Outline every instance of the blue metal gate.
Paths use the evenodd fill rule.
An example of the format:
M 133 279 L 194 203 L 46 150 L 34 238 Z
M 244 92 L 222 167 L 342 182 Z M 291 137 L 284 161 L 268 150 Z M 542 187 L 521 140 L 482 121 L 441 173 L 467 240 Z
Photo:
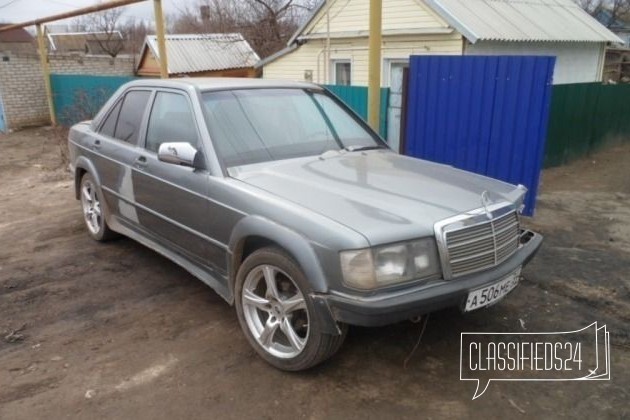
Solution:
M 405 152 L 409 155 L 446 164 L 513 183 L 525 185 L 529 190 L 526 200 L 524 214 L 533 215 L 543 159 L 551 95 L 552 79 L 555 57 L 507 56 L 412 56 L 410 61 Z

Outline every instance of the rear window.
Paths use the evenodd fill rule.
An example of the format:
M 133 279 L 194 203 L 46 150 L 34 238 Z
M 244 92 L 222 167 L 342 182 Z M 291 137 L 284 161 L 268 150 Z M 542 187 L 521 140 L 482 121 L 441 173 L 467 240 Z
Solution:
M 136 91 L 134 90 L 127 93 L 122 104 L 114 135 L 115 138 L 132 144 L 137 144 L 140 129 L 145 110 L 151 93 L 150 91 Z
M 104 135 L 111 137 L 114 137 L 114 134 L 120 111 L 122 105 L 122 101 L 118 101 L 111 111 L 108 115 L 101 127 L 99 132 Z

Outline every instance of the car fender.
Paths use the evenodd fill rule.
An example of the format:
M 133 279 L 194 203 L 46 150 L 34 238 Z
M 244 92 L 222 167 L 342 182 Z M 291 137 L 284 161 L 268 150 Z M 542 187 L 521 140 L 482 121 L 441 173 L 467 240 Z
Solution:
M 92 176 L 94 180 L 101 199 L 101 205 L 104 211 L 105 217 L 109 227 L 116 231 L 119 231 L 115 227 L 116 225 L 114 220 L 112 220 L 112 213 L 110 209 L 108 201 L 103 193 L 101 180 L 97 170 L 91 160 L 88 159 L 84 156 L 79 156 L 76 161 L 74 166 L 75 188 L 75 198 L 80 200 L 80 186 L 81 178 L 79 175 L 81 169 Z
M 81 178 L 79 174 L 81 169 L 90 174 L 93 178 L 97 185 L 96 185 L 99 190 L 101 190 L 101 181 L 98 173 L 93 163 L 88 159 L 84 156 L 79 156 L 74 164 L 75 189 L 75 193 L 76 199 L 80 199 L 80 186 Z
M 236 263 L 239 259 L 246 239 L 253 236 L 260 237 L 275 243 L 292 256 L 300 266 L 312 287 L 314 293 L 325 293 L 328 289 L 327 282 L 315 251 L 307 239 L 293 230 L 269 219 L 259 216 L 247 216 L 239 221 L 233 229 L 228 246 L 231 261 L 228 261 L 230 269 L 229 277 L 231 290 L 234 290 L 234 284 L 236 277 Z
M 312 288 L 312 297 L 315 308 L 315 315 L 319 320 L 318 324 L 322 332 L 333 335 L 340 335 L 341 331 L 326 300 L 321 298 L 328 290 L 327 282 L 315 251 L 307 239 L 292 229 L 260 216 L 247 216 L 239 221 L 233 230 L 229 243 L 229 259 L 228 263 L 229 271 L 230 292 L 232 304 L 234 297 L 234 289 L 237 267 L 236 261 L 240 260 L 244 244 L 246 239 L 253 236 L 260 237 L 275 243 L 291 255 L 297 262 L 307 278 Z

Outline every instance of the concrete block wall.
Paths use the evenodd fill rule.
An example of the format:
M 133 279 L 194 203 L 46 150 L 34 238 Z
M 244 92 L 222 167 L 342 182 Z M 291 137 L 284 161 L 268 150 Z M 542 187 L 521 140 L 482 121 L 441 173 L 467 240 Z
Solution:
M 108 56 L 100 56 L 69 54 L 54 54 L 49 56 L 50 69 L 52 74 L 76 74 L 87 75 L 110 76 L 133 76 L 135 69 L 135 58 L 132 56 L 121 56 L 113 58 Z
M 0 97 L 3 102 L 7 126 L 10 130 L 14 130 L 33 125 L 44 125 L 50 123 L 48 107 L 40 62 L 38 54 L 16 54 L 0 52 Z M 65 55 L 49 55 L 49 63 L 52 74 L 71 74 L 117 76 L 133 76 L 135 68 L 135 58 L 131 56 L 123 56 L 117 57 L 64 54 Z
M 0 53 L 0 96 L 3 102 L 7 129 L 17 129 L 32 125 L 41 125 L 49 123 L 49 113 L 46 99 L 44 83 L 40 66 L 39 57 L 33 54 L 13 55 Z

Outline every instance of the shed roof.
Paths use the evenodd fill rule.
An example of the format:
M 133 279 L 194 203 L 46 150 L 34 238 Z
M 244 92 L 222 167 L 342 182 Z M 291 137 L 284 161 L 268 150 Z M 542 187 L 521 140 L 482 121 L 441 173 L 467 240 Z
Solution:
M 166 48 L 168 60 L 168 74 L 178 74 L 252 67 L 260 60 L 258 56 L 241 34 L 234 33 L 230 34 L 198 34 L 166 35 Z M 159 54 L 156 35 L 151 35 L 146 38 L 141 54 L 143 57 L 148 47 L 159 61 Z
M 54 51 L 84 51 L 87 44 L 94 44 L 99 42 L 99 41 L 104 43 L 113 42 L 119 43 L 123 41 L 123 35 L 117 30 L 110 33 L 104 32 L 71 32 L 49 33 L 47 34 L 51 50 Z M 96 52 L 102 53 L 102 48 L 96 48 Z
M 429 5 L 444 19 L 461 33 L 472 43 L 482 40 L 507 41 L 557 41 L 580 42 L 607 42 L 622 43 L 622 40 L 592 17 L 572 0 L 425 0 Z
M 11 43 L 32 42 L 33 38 L 26 29 L 22 28 L 18 29 L 11 30 L 4 32 L 0 32 L 0 42 L 7 43 Z M 0 27 L 12 25 L 7 23 L 1 23 Z

